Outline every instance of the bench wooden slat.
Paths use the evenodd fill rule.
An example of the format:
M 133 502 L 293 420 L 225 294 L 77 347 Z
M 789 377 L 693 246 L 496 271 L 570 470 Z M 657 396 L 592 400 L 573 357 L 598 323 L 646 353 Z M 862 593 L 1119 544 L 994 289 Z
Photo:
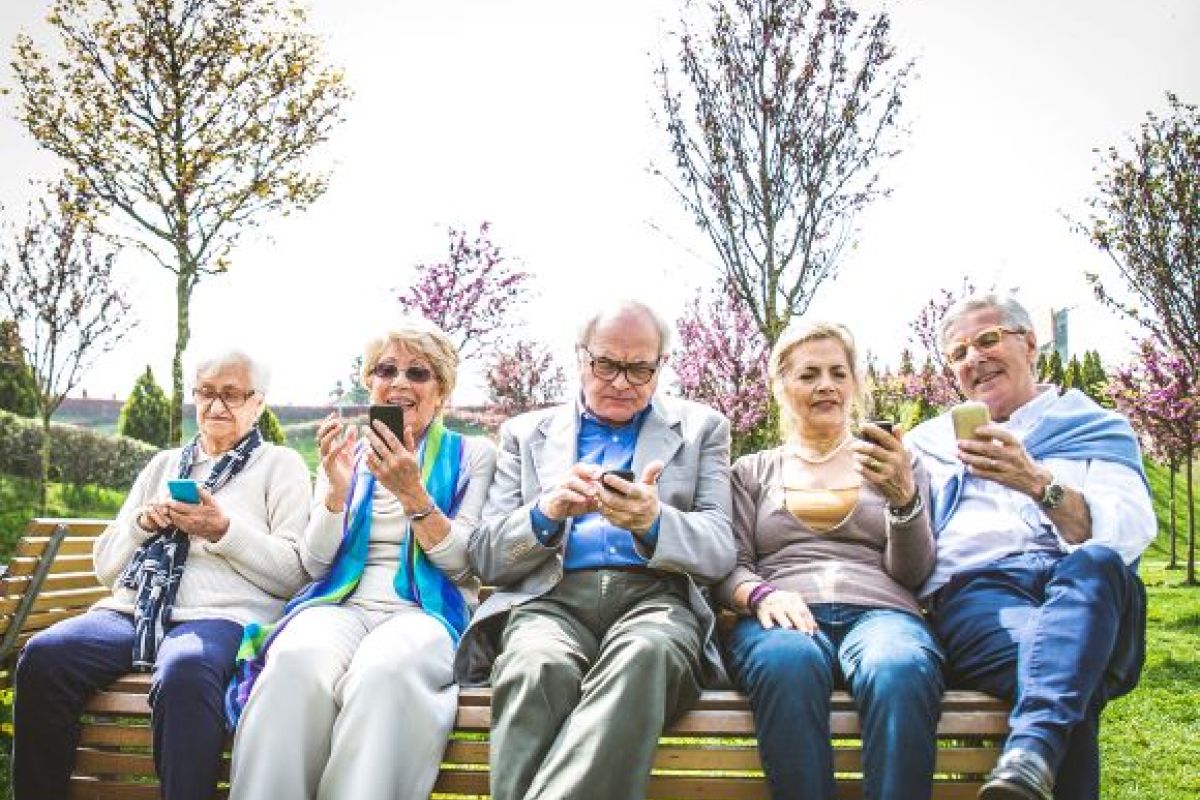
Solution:
M 92 556 L 88 555 L 61 555 L 55 559 L 50 568 L 51 574 L 87 571 L 93 569 Z M 39 562 L 40 558 L 32 557 L 16 557 L 9 562 L 8 574 L 15 576 L 31 575 Z
M 101 585 L 93 571 L 84 572 L 51 574 L 47 576 L 43 584 L 40 594 L 51 593 L 66 590 L 82 588 L 89 588 Z M 31 580 L 29 576 L 14 576 L 0 580 L 0 596 L 14 600 L 25 592 Z
M 158 785 L 154 783 L 132 782 L 127 781 L 111 782 L 79 777 L 73 777 L 68 794 L 68 800 L 161 800 Z M 220 787 L 213 796 L 213 800 L 225 800 L 228 796 L 228 787 Z
M 92 587 L 53 592 L 48 593 L 44 589 L 33 602 L 31 608 L 34 612 L 55 609 L 78 609 L 85 610 L 99 600 L 111 595 L 110 591 L 100 586 L 93 581 Z M 16 610 L 19 599 L 14 598 L 0 601 L 0 614 L 9 614 Z
M 60 544 L 59 555 L 91 555 L 96 537 L 68 536 Z M 19 541 L 14 553 L 14 557 L 36 557 L 42 554 L 50 540 L 49 536 L 30 537 L 26 536 Z
M 111 519 L 83 518 L 34 518 L 26 526 L 24 535 L 28 537 L 50 536 L 58 525 L 65 524 L 69 528 L 71 536 L 90 536 L 94 538 L 104 531 L 112 521 Z

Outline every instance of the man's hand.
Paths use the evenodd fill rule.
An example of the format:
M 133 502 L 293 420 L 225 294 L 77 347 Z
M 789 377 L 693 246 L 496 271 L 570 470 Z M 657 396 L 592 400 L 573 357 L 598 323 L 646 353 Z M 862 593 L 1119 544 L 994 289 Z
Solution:
M 576 463 L 558 483 L 545 491 L 538 500 L 538 508 L 546 517 L 558 522 L 596 510 L 597 504 L 598 478 L 603 469 L 595 465 Z
M 201 485 L 200 490 L 200 503 L 192 504 L 171 500 L 166 502 L 168 518 L 173 525 L 186 534 L 198 536 L 212 542 L 218 542 L 228 530 L 230 522 L 208 489 Z
M 661 513 L 657 487 L 657 481 L 664 468 L 663 462 L 656 460 L 645 466 L 640 482 L 626 481 L 614 475 L 606 476 L 598 485 L 598 510 L 611 524 L 640 536 L 648 532 Z
M 1050 472 L 1032 459 L 1020 441 L 1008 431 L 994 423 L 978 427 L 976 439 L 958 441 L 959 456 L 972 475 L 994 481 L 1039 501 L 1042 492 L 1051 479 Z

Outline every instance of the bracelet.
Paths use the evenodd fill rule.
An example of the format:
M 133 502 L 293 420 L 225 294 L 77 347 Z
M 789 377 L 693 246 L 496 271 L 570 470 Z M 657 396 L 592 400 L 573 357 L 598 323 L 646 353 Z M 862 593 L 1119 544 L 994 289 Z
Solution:
M 908 523 L 915 519 L 921 512 L 924 506 L 919 492 L 917 492 L 912 500 L 906 507 L 896 508 L 889 506 L 887 511 L 890 525 L 903 525 Z
M 431 502 L 428 507 L 417 512 L 410 514 L 409 518 L 411 522 L 418 522 L 430 516 L 439 509 L 437 508 L 435 503 Z
M 757 613 L 758 607 L 764 599 L 777 590 L 765 581 L 756 586 L 750 593 L 747 599 L 747 608 L 751 614 Z

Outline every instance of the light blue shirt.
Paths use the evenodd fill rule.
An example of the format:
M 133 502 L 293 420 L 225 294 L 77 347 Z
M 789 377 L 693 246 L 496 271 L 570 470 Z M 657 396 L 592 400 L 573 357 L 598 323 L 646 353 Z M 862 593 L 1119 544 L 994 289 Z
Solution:
M 645 567 L 648 562 L 637 550 L 634 533 L 611 524 L 597 511 L 575 517 L 564 551 L 564 570 L 632 567 Z M 638 436 L 643 422 L 650 409 L 646 408 L 623 426 L 613 426 L 599 420 L 579 402 L 579 415 L 577 461 L 609 469 L 631 469 Z M 530 510 L 531 522 L 536 536 L 546 546 L 555 546 L 565 524 L 549 519 L 535 504 Z M 640 538 L 651 550 L 657 542 L 660 521 L 656 519 L 649 531 Z

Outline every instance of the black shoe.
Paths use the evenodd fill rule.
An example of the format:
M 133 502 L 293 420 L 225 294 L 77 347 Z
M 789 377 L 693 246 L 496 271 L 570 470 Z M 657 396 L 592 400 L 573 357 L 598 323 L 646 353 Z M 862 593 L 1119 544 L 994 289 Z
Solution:
M 1053 777 L 1044 760 L 1037 754 L 1031 751 L 1022 749 L 1012 749 L 1004 752 L 978 793 L 978 800 L 1053 800 Z

